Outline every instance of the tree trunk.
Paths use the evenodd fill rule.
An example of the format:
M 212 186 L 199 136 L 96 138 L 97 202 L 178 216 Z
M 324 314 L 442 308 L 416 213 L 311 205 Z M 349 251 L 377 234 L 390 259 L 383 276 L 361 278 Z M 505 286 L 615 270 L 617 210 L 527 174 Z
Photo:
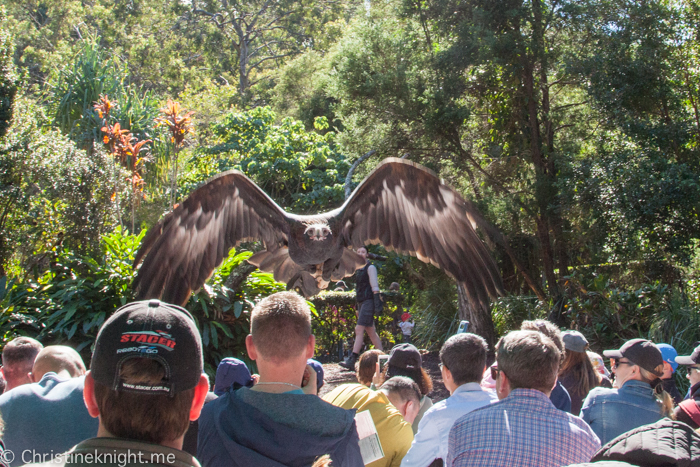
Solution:
M 546 161 L 542 152 L 542 142 L 537 104 L 538 100 L 534 87 L 534 64 L 525 57 L 523 80 L 525 94 L 527 115 L 527 124 L 530 130 L 530 148 L 532 160 L 535 170 L 536 179 L 535 196 L 539 213 L 536 217 L 537 233 L 541 248 L 544 271 L 550 293 L 554 297 L 558 297 L 560 293 L 559 286 L 554 270 L 554 256 L 550 236 L 550 201 L 555 189 L 549 178 Z
M 248 62 L 248 45 L 247 41 L 242 37 L 240 42 L 239 63 L 239 92 L 242 100 L 245 102 L 247 98 L 245 98 L 249 83 L 248 80 L 248 72 L 247 68 Z
M 470 322 L 468 330 L 472 333 L 482 336 L 488 344 L 491 353 L 495 349 L 496 339 L 496 334 L 494 324 L 489 310 L 485 310 L 477 304 L 469 302 L 467 294 L 462 283 L 457 283 L 458 301 L 458 312 L 460 320 L 467 320 Z

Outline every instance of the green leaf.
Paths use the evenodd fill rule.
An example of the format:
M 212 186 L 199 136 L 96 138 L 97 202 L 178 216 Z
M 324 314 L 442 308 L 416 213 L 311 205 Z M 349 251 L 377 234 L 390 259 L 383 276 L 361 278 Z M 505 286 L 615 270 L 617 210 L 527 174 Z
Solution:
M 243 308 L 243 304 L 240 301 L 236 301 L 234 304 L 234 316 L 237 318 L 239 318 L 242 313 Z
M 211 341 L 212 339 L 212 344 L 214 348 L 218 348 L 218 335 L 216 327 L 213 322 L 209 322 Z
M 233 339 L 235 337 L 234 336 L 229 327 L 229 326 L 222 324 L 218 322 L 214 321 L 212 324 L 223 331 L 225 335 L 229 338 Z

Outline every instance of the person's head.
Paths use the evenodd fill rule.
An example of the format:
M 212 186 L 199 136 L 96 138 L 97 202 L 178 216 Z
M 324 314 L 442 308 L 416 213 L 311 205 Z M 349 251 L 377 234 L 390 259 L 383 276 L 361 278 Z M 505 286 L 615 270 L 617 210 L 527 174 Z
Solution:
M 604 356 L 611 359 L 611 368 L 615 377 L 616 388 L 622 387 L 626 381 L 635 380 L 650 382 L 659 377 L 663 374 L 663 358 L 659 349 L 650 341 L 643 339 L 633 339 L 628 341 L 618 350 L 607 350 L 603 352 Z
M 674 359 L 676 363 L 687 367 L 687 378 L 689 379 L 691 386 L 700 383 L 700 345 L 694 349 L 691 355 L 687 356 L 679 356 Z
M 3 376 L 6 382 L 6 391 L 18 386 L 32 382 L 29 376 L 36 357 L 44 346 L 41 343 L 34 339 L 27 337 L 17 337 L 5 345 L 2 354 L 2 370 Z
M 385 380 L 397 376 L 403 376 L 411 378 L 418 386 L 422 395 L 424 396 L 431 392 L 433 387 L 432 379 L 429 375 L 422 367 L 422 357 L 416 347 L 411 344 L 403 343 L 393 347 L 384 369 L 383 374 Z
M 39 382 L 46 373 L 51 372 L 56 373 L 59 377 L 70 378 L 75 378 L 84 375 L 86 371 L 85 365 L 82 358 L 79 353 L 70 347 L 59 345 L 52 345 L 46 347 L 40 351 L 36 358 L 29 378 L 34 382 Z
M 375 373 L 379 355 L 386 355 L 383 351 L 376 349 L 371 349 L 360 355 L 357 365 L 356 376 L 359 383 L 368 387 L 371 386 L 373 377 Z
M 626 382 L 635 380 L 647 383 L 654 391 L 655 396 L 659 399 L 662 405 L 661 415 L 668 415 L 673 409 L 673 402 L 669 394 L 663 390 L 663 385 L 661 379 L 664 367 L 661 351 L 650 341 L 643 339 L 633 339 L 628 341 L 618 350 L 607 350 L 603 352 L 604 356 L 611 359 L 611 368 L 615 377 L 614 388 L 622 388 Z
M 218 396 L 222 395 L 235 385 L 235 388 L 244 386 L 251 387 L 254 385 L 254 380 L 248 368 L 244 362 L 236 358 L 229 357 L 221 360 L 217 368 L 215 379 L 214 393 Z
M 401 316 L 401 321 L 404 322 L 405 322 L 412 318 L 411 317 L 410 313 L 406 312 L 404 312 Z
M 97 336 L 90 368 L 85 381 L 84 398 L 89 413 L 94 417 L 99 417 L 98 437 L 120 437 L 169 446 L 179 449 L 190 420 L 197 420 L 209 388 L 208 378 L 203 372 L 203 354 L 200 334 L 191 316 L 185 309 L 155 300 L 147 300 L 128 304 L 118 310 L 104 323 Z
M 440 358 L 442 375 L 445 386 L 451 394 L 461 385 L 472 382 L 480 383 L 486 364 L 488 346 L 485 340 L 481 337 L 477 335 L 469 333 L 459 333 L 449 338 L 442 347 L 439 354 Z
M 397 282 L 392 282 L 389 287 L 389 291 L 392 292 L 399 292 L 400 290 L 400 284 Z
M 564 345 L 562 338 L 562 334 L 559 328 L 549 321 L 541 319 L 536 320 L 527 320 L 522 322 L 521 326 L 521 330 L 525 330 L 541 332 L 552 340 L 562 355 L 563 357 Z
M 663 362 L 664 368 L 663 375 L 660 377 L 663 379 L 668 379 L 672 377 L 677 368 L 678 364 L 675 359 L 678 355 L 676 350 L 672 345 L 661 343 L 656 345 L 661 352 L 664 363 Z
M 586 352 L 594 368 L 600 375 L 608 377 L 610 376 L 610 372 L 608 370 L 605 366 L 602 356 L 599 354 L 588 350 Z
M 411 379 L 407 377 L 395 376 L 385 381 L 382 385 L 380 389 L 387 397 L 391 403 L 396 407 L 407 422 L 412 424 L 420 410 L 421 393 L 417 384 Z
M 561 360 L 561 352 L 553 341 L 543 333 L 535 331 L 512 331 L 500 339 L 497 345 L 496 391 L 500 400 L 507 397 L 513 389 L 535 389 L 549 395 L 555 385 Z
M 256 361 L 262 379 L 269 372 L 274 373 L 289 370 L 299 374 L 300 382 L 308 359 L 314 355 L 315 338 L 311 332 L 311 313 L 306 301 L 300 296 L 293 292 L 280 292 L 271 295 L 260 301 L 253 309 L 251 315 L 251 332 L 246 339 L 246 345 L 250 358 Z
M 356 252 L 357 254 L 362 257 L 365 261 L 365 263 L 368 259 L 368 252 L 366 248 L 365 247 L 361 247 L 356 250 Z
M 559 374 L 561 376 L 569 374 L 573 375 L 573 384 L 581 394 L 586 394 L 594 387 L 600 385 L 601 377 L 595 369 L 586 352 L 588 345 L 587 339 L 579 331 L 566 331 L 561 334 L 565 349 L 564 359 Z

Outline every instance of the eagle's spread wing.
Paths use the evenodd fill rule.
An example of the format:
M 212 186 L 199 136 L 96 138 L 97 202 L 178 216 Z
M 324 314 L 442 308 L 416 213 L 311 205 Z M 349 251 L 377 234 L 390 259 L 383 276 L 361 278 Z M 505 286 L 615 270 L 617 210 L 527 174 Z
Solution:
M 145 237 L 134 261 L 134 268 L 146 257 L 133 284 L 138 299 L 159 298 L 170 303 L 184 305 L 192 292 L 200 288 L 216 267 L 220 265 L 231 249 L 242 241 L 262 240 L 268 250 L 273 250 L 286 243 L 288 235 L 288 225 L 285 212 L 268 196 L 240 171 L 229 171 L 214 178 L 190 194 L 188 198 L 151 228 Z
M 337 214 L 341 217 L 342 234 L 346 244 L 357 248 L 369 243 L 379 243 L 388 249 L 415 256 L 442 269 L 464 285 L 471 300 L 488 308 L 489 297 L 495 298 L 503 289 L 499 272 L 487 249 L 475 231 L 475 226 L 489 227 L 474 206 L 441 181 L 432 171 L 411 162 L 395 158 L 390 158 L 382 162 L 356 189 Z

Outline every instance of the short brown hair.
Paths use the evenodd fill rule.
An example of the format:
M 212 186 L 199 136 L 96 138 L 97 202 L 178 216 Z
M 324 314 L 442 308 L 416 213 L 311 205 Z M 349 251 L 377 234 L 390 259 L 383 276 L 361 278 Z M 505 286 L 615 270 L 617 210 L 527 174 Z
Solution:
M 417 404 L 419 404 L 422 397 L 420 389 L 414 380 L 408 377 L 396 376 L 385 381 L 380 388 L 380 390 L 388 394 L 395 394 L 403 401 L 412 401 Z
M 561 353 L 554 342 L 543 333 L 535 331 L 512 331 L 500 339 L 497 345 L 497 357 L 498 369 L 504 372 L 510 382 L 511 389 L 521 388 L 536 389 L 546 393 L 551 391 L 556 381 L 561 358 Z
M 15 371 L 23 376 L 31 371 L 36 357 L 43 348 L 43 345 L 38 341 L 32 338 L 22 336 L 14 339 L 6 344 L 2 352 L 2 361 L 5 373 L 11 373 L 7 376 L 14 376 Z
M 191 389 L 179 392 L 172 396 L 165 394 L 154 395 L 113 390 L 107 386 L 95 381 L 94 386 L 96 402 L 99 409 L 101 422 L 106 430 L 113 436 L 158 444 L 175 440 L 184 434 L 189 426 L 189 416 L 195 389 Z M 120 375 L 125 382 L 136 384 L 140 383 L 152 385 L 163 382 L 166 372 L 162 365 L 155 359 L 138 357 L 129 359 L 122 364 Z
M 481 337 L 477 335 L 469 333 L 459 333 L 449 338 L 442 347 L 439 354 L 441 362 L 451 373 L 455 383 L 459 386 L 471 382 L 480 382 L 486 365 L 486 361 L 488 346 L 485 340 Z
M 522 322 L 521 326 L 521 330 L 525 330 L 541 332 L 551 339 L 563 355 L 564 350 L 564 346 L 561 334 L 561 330 L 550 321 L 542 319 L 538 319 L 536 320 L 527 320 Z
M 386 355 L 383 351 L 376 349 L 372 349 L 362 353 L 358 361 L 356 376 L 360 384 L 367 386 L 371 385 L 376 368 L 376 364 L 378 361 L 379 355 Z
M 290 357 L 298 356 L 307 344 L 311 333 L 311 313 L 306 301 L 295 292 L 280 292 L 269 296 L 258 303 L 254 308 L 251 314 L 251 335 L 256 349 L 263 358 L 270 360 L 286 360 Z

